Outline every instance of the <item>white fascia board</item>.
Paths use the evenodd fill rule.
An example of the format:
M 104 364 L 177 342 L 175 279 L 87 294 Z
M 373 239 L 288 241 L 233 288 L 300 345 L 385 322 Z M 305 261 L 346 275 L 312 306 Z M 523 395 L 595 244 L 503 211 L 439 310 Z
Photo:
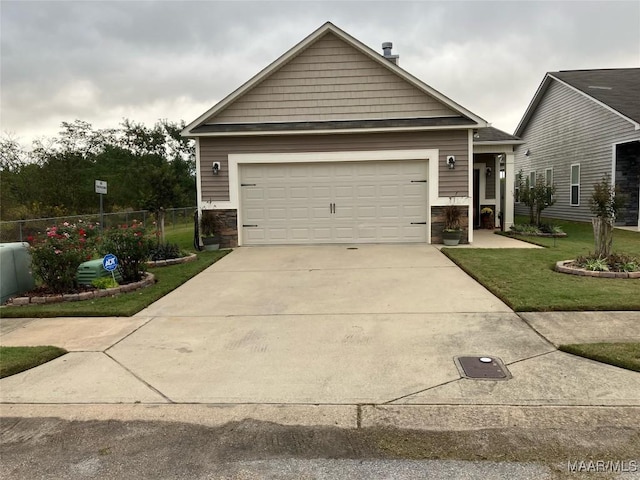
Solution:
M 190 130 L 223 109 L 256 85 L 296 55 L 319 37 L 331 30 L 332 25 L 328 22 L 322 26 L 286 52 L 238 88 L 232 92 L 184 128 L 180 135 L 187 136 L 192 136 Z
M 480 126 L 476 125 L 458 126 L 441 126 L 419 127 L 391 127 L 369 128 L 310 130 L 297 130 L 275 131 L 266 132 L 262 131 L 244 132 L 213 132 L 194 134 L 187 135 L 194 138 L 201 137 L 226 137 L 253 136 L 263 136 L 286 135 L 343 134 L 366 133 L 403 132 L 439 130 L 466 130 L 469 128 L 477 128 Z
M 607 110 L 617 115 L 623 119 L 629 122 L 633 125 L 635 130 L 640 130 L 640 124 L 604 103 L 591 96 L 585 92 L 565 82 L 554 76 L 549 74 L 550 77 L 566 87 L 590 100 Z
M 474 144 L 474 154 L 487 154 L 485 153 L 494 154 L 509 153 L 514 151 L 513 144 L 491 145 L 482 145 Z
M 424 92 L 437 99 L 449 107 L 476 122 L 479 127 L 489 127 L 488 122 L 455 102 L 407 72 L 355 38 L 328 22 L 318 29 L 262 70 L 248 81 L 215 105 L 184 128 L 181 133 L 182 136 L 193 136 L 190 130 L 226 107 L 283 65 L 300 52 L 327 32 L 331 32 L 369 57 Z
M 549 73 L 546 73 L 544 78 L 536 91 L 525 112 L 521 120 L 515 130 L 513 135 L 519 137 L 526 126 L 530 118 L 537 106 L 540 101 L 543 94 L 546 90 L 550 81 Z
M 399 76 L 409 83 L 431 96 L 437 99 L 455 111 L 457 111 L 463 115 L 468 117 L 478 124 L 479 127 L 486 127 L 491 126 L 487 121 L 468 110 L 449 98 L 412 75 L 380 54 L 350 35 L 343 31 L 334 27 L 333 33 L 352 45 L 381 65 Z
M 502 141 L 476 141 L 474 142 L 474 146 L 482 146 L 503 145 L 516 145 L 525 144 L 526 142 L 522 140 L 506 140 Z

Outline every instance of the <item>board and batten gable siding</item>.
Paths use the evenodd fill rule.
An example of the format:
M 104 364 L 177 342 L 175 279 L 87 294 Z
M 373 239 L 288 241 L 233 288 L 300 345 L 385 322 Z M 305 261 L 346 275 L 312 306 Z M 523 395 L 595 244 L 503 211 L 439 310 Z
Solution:
M 439 197 L 468 196 L 468 130 L 450 130 L 446 131 L 319 135 L 256 136 L 242 137 L 200 137 L 200 155 L 201 200 L 206 202 L 229 201 L 228 154 L 312 152 L 392 150 L 421 149 L 439 149 Z M 446 165 L 447 155 L 455 155 L 456 160 L 455 170 L 450 170 Z M 214 162 L 220 162 L 221 169 L 218 175 L 214 176 L 211 167 Z
M 207 124 L 281 122 L 398 118 L 460 116 L 456 112 L 420 90 L 331 33 L 327 33 L 225 109 L 206 121 Z
M 556 187 L 555 199 L 556 203 L 543 211 L 543 216 L 569 220 L 589 221 L 592 217 L 589 206 L 589 200 L 593 191 L 593 185 L 601 181 L 604 176 L 612 174 L 612 145 L 616 143 L 640 139 L 640 133 L 631 123 L 572 89 L 556 81 L 552 81 L 521 135 L 524 144 L 517 147 L 515 153 L 515 174 L 522 170 L 526 179 L 531 171 L 544 175 L 547 168 L 553 168 L 553 181 Z M 580 164 L 580 206 L 570 206 L 571 164 Z M 516 204 L 515 214 L 528 215 L 528 208 L 523 204 Z M 523 154 L 527 149 L 531 152 L 528 157 Z

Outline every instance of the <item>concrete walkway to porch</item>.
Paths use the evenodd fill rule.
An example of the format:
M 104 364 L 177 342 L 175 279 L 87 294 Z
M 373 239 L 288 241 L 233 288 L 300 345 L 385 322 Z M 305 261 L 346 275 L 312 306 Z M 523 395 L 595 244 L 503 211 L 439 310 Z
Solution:
M 544 248 L 539 246 L 513 238 L 511 238 L 496 234 L 497 230 L 478 229 L 473 231 L 473 241 L 469 244 L 462 244 L 452 248 L 521 248 L 525 249 L 530 248 Z M 445 246 L 443 245 L 433 245 L 439 249 Z

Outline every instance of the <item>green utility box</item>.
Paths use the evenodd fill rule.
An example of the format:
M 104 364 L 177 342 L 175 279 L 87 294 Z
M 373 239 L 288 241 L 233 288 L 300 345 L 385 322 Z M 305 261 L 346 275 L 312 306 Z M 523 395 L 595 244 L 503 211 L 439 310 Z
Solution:
M 110 277 L 112 273 L 104 269 L 103 264 L 103 258 L 89 261 L 83 263 L 78 267 L 77 274 L 77 281 L 79 285 L 91 286 L 93 280 L 104 277 Z M 118 283 L 122 283 L 122 277 L 117 268 L 114 272 L 115 279 Z
M 35 288 L 35 282 L 31 270 L 31 257 L 29 251 L 29 244 L 25 242 L 0 243 L 0 282 L 1 298 L 0 303 L 3 303 L 13 296 L 21 294 Z

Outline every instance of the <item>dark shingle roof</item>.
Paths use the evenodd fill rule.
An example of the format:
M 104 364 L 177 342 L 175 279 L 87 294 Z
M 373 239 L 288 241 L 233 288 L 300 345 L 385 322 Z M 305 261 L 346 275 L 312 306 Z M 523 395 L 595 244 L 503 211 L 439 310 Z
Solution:
M 477 129 L 477 133 L 474 137 L 474 143 L 491 142 L 501 142 L 505 143 L 510 142 L 514 142 L 521 143 L 520 138 L 493 127 L 486 127 Z
M 464 117 L 440 117 L 436 118 L 422 118 L 400 119 L 324 121 L 304 122 L 284 122 L 262 123 L 232 124 L 210 124 L 202 125 L 192 129 L 191 133 L 197 134 L 208 133 L 232 133 L 255 132 L 305 131 L 371 128 L 401 128 L 441 126 L 464 127 L 472 127 L 476 122 Z
M 549 72 L 550 75 L 568 84 L 610 107 L 625 116 L 636 122 L 640 122 L 640 68 L 580 70 L 569 71 Z

